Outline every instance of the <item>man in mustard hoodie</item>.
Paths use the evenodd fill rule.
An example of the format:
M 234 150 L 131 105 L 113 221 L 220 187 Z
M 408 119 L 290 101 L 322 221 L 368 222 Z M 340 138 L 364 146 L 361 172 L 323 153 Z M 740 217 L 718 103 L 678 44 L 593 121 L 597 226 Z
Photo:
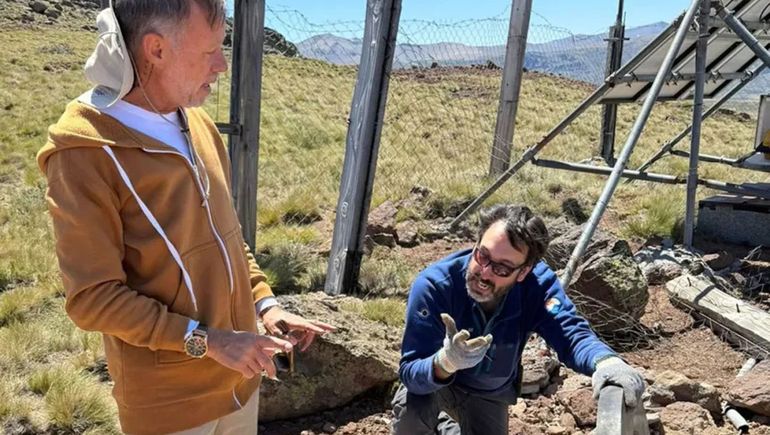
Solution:
M 244 241 L 232 201 L 228 153 L 214 123 L 200 107 L 220 73 L 227 69 L 222 47 L 225 14 L 222 0 L 116 0 L 96 18 L 100 34 L 96 49 L 86 63 L 85 72 L 94 87 L 69 104 L 59 121 L 49 129 L 49 140 L 38 155 L 38 162 L 48 181 L 47 199 L 56 237 L 56 249 L 65 288 L 67 313 L 81 329 L 102 332 L 122 429 L 131 434 L 183 433 L 188 434 L 257 433 L 258 389 L 263 372 L 275 378 L 274 352 L 290 351 L 295 344 L 304 350 L 316 336 L 334 329 L 328 324 L 303 319 L 280 308 Z M 271 334 L 284 334 L 285 340 L 257 333 L 258 316 Z

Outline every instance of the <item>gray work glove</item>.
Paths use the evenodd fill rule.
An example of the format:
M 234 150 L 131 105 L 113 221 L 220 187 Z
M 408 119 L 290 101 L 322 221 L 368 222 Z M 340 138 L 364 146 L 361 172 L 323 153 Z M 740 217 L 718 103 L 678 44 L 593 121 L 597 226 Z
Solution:
M 640 400 L 645 388 L 645 384 L 641 374 L 618 357 L 610 357 L 599 362 L 592 377 L 593 393 L 594 399 L 598 399 L 601 389 L 607 385 L 615 385 L 623 388 L 625 402 L 628 407 L 635 407 Z
M 445 313 L 441 313 L 441 317 L 446 327 L 446 334 L 442 348 L 436 353 L 436 362 L 441 369 L 448 373 L 452 374 L 459 370 L 470 368 L 476 366 L 484 357 L 492 342 L 492 335 L 490 334 L 469 340 L 470 335 L 467 330 L 457 331 L 456 324 L 452 317 Z

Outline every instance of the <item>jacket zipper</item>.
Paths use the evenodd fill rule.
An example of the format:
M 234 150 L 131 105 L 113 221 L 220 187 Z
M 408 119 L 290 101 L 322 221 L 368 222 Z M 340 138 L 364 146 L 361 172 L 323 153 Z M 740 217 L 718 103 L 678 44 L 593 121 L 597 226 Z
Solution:
M 224 258 L 228 273 L 229 292 L 231 296 L 233 292 L 234 281 L 231 261 L 224 244 L 223 240 L 219 234 L 214 224 L 212 215 L 210 209 L 207 196 L 200 180 L 200 174 L 197 165 L 193 165 L 187 157 L 180 153 L 175 151 L 155 150 L 145 148 L 141 148 L 146 152 L 160 154 L 171 154 L 180 156 L 185 162 L 185 164 L 193 170 L 196 185 L 203 200 L 202 202 L 202 206 L 206 211 L 211 230 L 215 236 L 219 248 Z

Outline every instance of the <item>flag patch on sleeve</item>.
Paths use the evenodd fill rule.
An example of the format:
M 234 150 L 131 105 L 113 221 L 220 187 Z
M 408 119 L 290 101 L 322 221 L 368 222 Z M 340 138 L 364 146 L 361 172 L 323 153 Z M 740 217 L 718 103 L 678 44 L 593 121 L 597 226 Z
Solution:
M 556 314 L 561 310 L 562 306 L 561 302 L 556 298 L 549 298 L 545 303 L 545 307 L 546 311 L 550 313 L 555 315 Z

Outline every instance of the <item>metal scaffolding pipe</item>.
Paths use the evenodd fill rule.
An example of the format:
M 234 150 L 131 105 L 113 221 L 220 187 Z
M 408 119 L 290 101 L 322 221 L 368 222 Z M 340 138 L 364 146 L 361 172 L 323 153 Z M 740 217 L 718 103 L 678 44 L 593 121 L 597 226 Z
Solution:
M 533 159 L 532 162 L 534 165 L 553 169 L 574 171 L 599 175 L 610 175 L 612 172 L 612 168 L 552 160 L 540 159 Z M 643 173 L 637 171 L 625 169 L 621 174 L 622 177 L 646 181 L 657 182 L 667 184 L 684 184 L 686 180 L 680 177 L 665 174 Z
M 770 54 L 751 32 L 729 11 L 720 4 L 717 4 L 716 9 L 720 17 L 730 29 L 734 31 L 747 46 L 752 51 L 767 65 L 770 65 Z
M 712 163 L 717 163 L 726 164 L 731 166 L 740 167 L 741 163 L 746 159 L 742 158 L 735 159 L 722 156 L 716 156 L 705 154 L 699 154 L 697 157 L 700 161 Z M 676 156 L 683 157 L 691 158 L 691 153 L 686 151 L 678 150 L 671 150 L 671 154 Z
M 562 276 L 561 281 L 562 286 L 566 288 L 570 281 L 580 258 L 584 252 L 597 226 L 620 179 L 621 174 L 627 163 L 635 145 L 639 138 L 664 83 L 664 78 L 670 71 L 678 52 L 681 47 L 693 18 L 702 0 L 693 0 L 679 26 L 670 47 L 644 102 L 640 112 L 633 126 L 630 134 L 620 154 L 611 174 L 586 226 L 573 252 Z
M 594 103 L 598 100 L 613 86 L 612 81 L 619 76 L 623 76 L 636 67 L 664 40 L 673 32 L 674 27 L 672 24 L 639 52 L 635 57 L 613 74 L 607 78 L 605 82 L 590 95 L 572 112 L 564 118 L 554 127 L 536 144 L 524 151 L 520 159 L 499 176 L 495 182 L 483 192 L 451 222 L 450 227 L 454 228 L 463 220 L 474 211 L 490 196 L 523 166 L 526 162 L 530 160 L 544 147 L 566 128 L 570 124 Z
M 700 12 L 697 19 L 699 36 L 696 45 L 696 60 L 695 64 L 696 74 L 694 100 L 692 116 L 691 153 L 689 164 L 687 181 L 684 234 L 683 238 L 684 246 L 688 249 L 692 249 L 693 245 L 695 214 L 695 204 L 697 191 L 698 169 L 698 158 L 700 146 L 704 91 L 705 87 L 707 44 L 709 35 L 708 28 L 708 18 L 710 11 L 710 0 L 701 0 Z
M 718 111 L 721 106 L 744 87 L 752 80 L 760 74 L 768 66 L 762 63 L 744 78 L 737 84 L 715 102 L 702 116 L 703 121 Z M 692 128 L 692 124 L 690 124 L 671 140 L 662 146 L 657 153 L 637 168 L 637 171 L 643 172 L 673 148 L 677 144 L 691 132 Z

